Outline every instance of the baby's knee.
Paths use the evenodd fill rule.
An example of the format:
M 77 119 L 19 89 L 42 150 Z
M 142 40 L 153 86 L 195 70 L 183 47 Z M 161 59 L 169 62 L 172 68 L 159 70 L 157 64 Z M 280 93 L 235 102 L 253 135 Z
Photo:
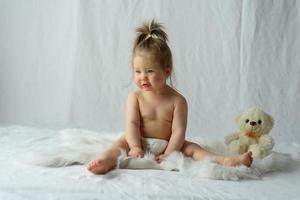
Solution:
M 126 150 L 127 153 L 129 150 L 129 146 L 127 142 L 125 137 L 123 136 L 122 136 L 119 138 L 113 143 L 112 148 L 115 149 L 122 149 Z
M 182 149 L 182 154 L 183 152 L 186 156 L 190 157 L 193 156 L 193 155 L 195 151 L 195 149 L 197 146 L 198 145 L 192 142 L 186 141 L 185 142 Z

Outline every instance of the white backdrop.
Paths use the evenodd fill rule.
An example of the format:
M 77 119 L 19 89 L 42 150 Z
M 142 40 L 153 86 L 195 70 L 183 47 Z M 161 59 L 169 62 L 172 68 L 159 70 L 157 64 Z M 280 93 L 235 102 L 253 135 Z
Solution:
M 124 129 L 124 117 L 125 103 L 128 92 L 136 88 L 131 82 L 131 50 L 135 34 L 135 27 L 148 20 L 154 18 L 166 26 L 174 59 L 175 86 L 187 99 L 189 106 L 188 136 L 213 137 L 223 138 L 226 133 L 236 130 L 234 119 L 236 113 L 251 106 L 259 106 L 275 118 L 275 126 L 271 133 L 276 140 L 300 141 L 300 78 L 300 1 L 292 0 L 242 0 L 185 1 L 177 0 L 126 0 L 77 1 L 65 0 L 26 0 L 0 0 L 0 124 L 5 125 L 22 125 L 55 128 L 79 127 L 92 130 L 117 132 Z

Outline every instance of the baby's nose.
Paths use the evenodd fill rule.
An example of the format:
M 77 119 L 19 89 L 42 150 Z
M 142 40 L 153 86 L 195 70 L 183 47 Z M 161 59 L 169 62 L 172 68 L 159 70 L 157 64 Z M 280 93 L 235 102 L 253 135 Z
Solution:
M 144 72 L 142 75 L 142 79 L 146 79 L 147 77 L 147 76 Z
M 256 122 L 255 121 L 251 121 L 250 124 L 251 126 L 255 126 L 256 124 Z

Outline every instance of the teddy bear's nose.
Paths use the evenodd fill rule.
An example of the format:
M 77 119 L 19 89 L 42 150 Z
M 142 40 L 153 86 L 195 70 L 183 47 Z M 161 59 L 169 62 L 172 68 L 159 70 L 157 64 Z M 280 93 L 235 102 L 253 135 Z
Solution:
M 255 126 L 256 124 L 256 122 L 255 121 L 251 121 L 250 124 L 251 126 Z

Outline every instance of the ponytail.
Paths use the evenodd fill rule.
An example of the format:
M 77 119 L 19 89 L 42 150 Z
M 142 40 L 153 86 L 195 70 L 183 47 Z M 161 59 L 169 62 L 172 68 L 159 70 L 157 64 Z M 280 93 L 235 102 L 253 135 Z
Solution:
M 154 20 L 153 20 L 149 23 L 145 23 L 136 29 L 137 35 L 137 36 L 134 43 L 133 52 L 133 56 L 135 56 L 136 52 L 140 51 L 149 53 L 155 55 L 159 60 L 162 65 L 163 68 L 169 68 L 172 70 L 173 66 L 172 61 L 172 54 L 170 49 L 168 45 L 168 37 L 165 31 L 163 29 L 165 28 L 161 25 L 163 24 L 158 23 Z

